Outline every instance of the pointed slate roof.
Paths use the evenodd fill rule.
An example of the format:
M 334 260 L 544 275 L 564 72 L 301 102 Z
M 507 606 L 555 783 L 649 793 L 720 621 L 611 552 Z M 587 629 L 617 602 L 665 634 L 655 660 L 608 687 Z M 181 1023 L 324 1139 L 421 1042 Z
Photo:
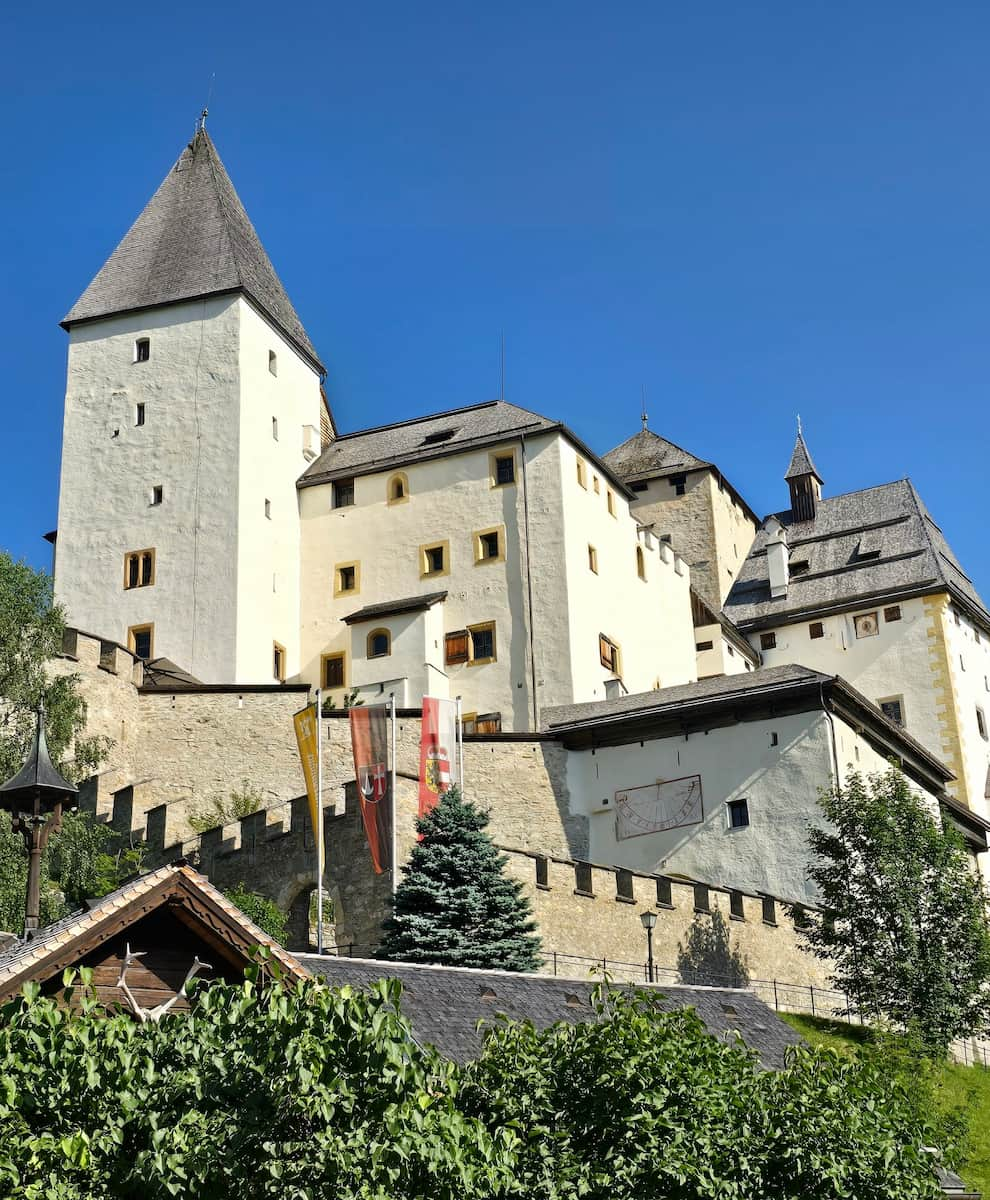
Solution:
M 182 153 L 134 224 L 61 323 L 64 327 L 105 316 L 232 292 L 243 292 L 322 374 L 324 369 L 262 245 L 207 132 L 201 129 Z
M 823 481 L 812 460 L 803 437 L 803 433 L 799 429 L 790 464 L 784 478 L 788 480 L 810 474 L 817 478 L 821 484 Z
M 645 428 L 604 456 L 604 461 L 625 481 L 660 477 L 669 474 L 712 466 L 713 464 L 699 458 L 668 440 Z
M 26 762 L 17 774 L 0 785 L 0 796 L 9 801 L 22 795 L 32 795 L 37 791 L 68 797 L 77 793 L 78 789 L 62 777 L 52 763 L 48 749 L 44 725 L 44 713 L 42 708 L 39 712 L 32 748 Z

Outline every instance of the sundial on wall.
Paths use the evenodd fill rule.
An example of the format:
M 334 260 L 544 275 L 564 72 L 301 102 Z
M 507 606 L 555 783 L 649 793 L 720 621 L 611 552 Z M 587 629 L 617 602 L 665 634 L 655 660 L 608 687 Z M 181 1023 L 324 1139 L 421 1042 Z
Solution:
M 616 837 L 619 841 L 701 822 L 703 815 L 701 778 L 699 774 L 618 791 L 615 795 L 616 813 Z

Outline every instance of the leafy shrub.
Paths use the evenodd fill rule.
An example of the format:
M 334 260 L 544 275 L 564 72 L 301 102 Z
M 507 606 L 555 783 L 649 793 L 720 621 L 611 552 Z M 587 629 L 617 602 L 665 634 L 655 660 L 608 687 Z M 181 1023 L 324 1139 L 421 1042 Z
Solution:
M 243 778 L 240 790 L 232 790 L 228 797 L 212 796 L 205 806 L 192 812 L 188 818 L 191 828 L 198 834 L 252 814 L 260 810 L 264 797 L 260 789 L 251 784 L 249 780 Z
M 225 891 L 224 895 L 250 919 L 272 938 L 281 945 L 286 945 L 288 916 L 275 902 L 259 893 L 248 890 L 242 881 L 235 887 Z

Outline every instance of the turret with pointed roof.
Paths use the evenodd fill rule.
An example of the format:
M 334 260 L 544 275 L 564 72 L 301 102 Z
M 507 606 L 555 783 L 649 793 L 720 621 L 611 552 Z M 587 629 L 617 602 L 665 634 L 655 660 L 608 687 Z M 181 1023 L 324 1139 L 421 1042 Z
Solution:
M 245 210 L 208 133 L 201 127 L 115 250 L 61 323 L 66 328 L 99 318 L 228 293 L 242 293 L 274 325 L 319 372 L 325 373 L 321 362 Z
M 823 481 L 814 464 L 804 439 L 802 429 L 799 421 L 796 441 L 785 479 L 789 485 L 791 497 L 791 508 L 793 519 L 798 522 L 814 520 L 821 495 Z

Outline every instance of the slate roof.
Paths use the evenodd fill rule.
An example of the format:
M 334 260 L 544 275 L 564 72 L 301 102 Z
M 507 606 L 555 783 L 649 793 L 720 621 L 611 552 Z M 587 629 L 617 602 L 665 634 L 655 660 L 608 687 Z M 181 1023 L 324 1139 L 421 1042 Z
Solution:
M 648 429 L 643 429 L 604 456 L 604 460 L 624 481 L 631 481 L 658 478 L 674 473 L 714 466 Z
M 0 784 L 0 795 L 4 795 L 8 802 L 16 798 L 19 793 L 26 792 L 33 794 L 36 789 L 55 794 L 53 799 L 59 799 L 58 792 L 66 798 L 77 793 L 79 789 L 61 776 L 52 763 L 48 749 L 42 709 L 37 720 L 31 750 L 25 763 L 14 776 Z
M 916 595 L 948 592 L 974 617 L 990 629 L 990 613 L 908 478 L 818 501 L 815 519 L 796 523 L 790 510 L 775 515 L 787 530 L 791 573 L 786 597 L 770 598 L 766 545 L 766 522 L 758 534 L 723 607 L 727 617 L 743 631 L 770 626 L 828 611 L 854 609 Z M 807 562 L 807 568 L 795 575 L 795 563 Z
M 154 688 L 171 685 L 198 686 L 203 686 L 201 681 L 167 658 L 162 657 L 144 661 L 143 670 L 143 688 Z
M 787 480 L 809 474 L 813 475 L 822 483 L 821 477 L 812 460 L 801 431 L 799 430 L 789 466 L 784 478 Z
M 425 611 L 434 605 L 445 600 L 448 594 L 446 590 L 413 597 L 369 605 L 342 618 L 343 622 L 349 625 L 363 622 L 382 617 L 400 615 L 413 612 Z
M 382 978 L 397 978 L 404 987 L 400 1007 L 412 1024 L 415 1038 L 436 1047 L 446 1058 L 463 1063 L 480 1055 L 484 1033 L 477 1028 L 480 1019 L 491 1023 L 500 1013 L 517 1020 L 529 1019 L 540 1030 L 562 1020 L 575 1024 L 598 1019 L 589 1003 L 593 982 L 507 972 L 383 962 L 302 954 L 298 959 L 315 975 L 324 977 L 330 985 L 366 987 Z M 786 1046 L 801 1044 L 801 1038 L 750 991 L 744 989 L 643 985 L 642 990 L 652 993 L 661 1012 L 693 1007 L 712 1034 L 726 1041 L 734 1040 L 736 1031 L 756 1051 L 764 1068 L 781 1068 Z
M 63 327 L 105 316 L 231 292 L 243 292 L 322 374 L 324 369 L 266 253 L 222 163 L 210 136 L 202 129 L 187 146 L 138 218 L 62 322 Z
M 288 973 L 298 977 L 303 974 L 297 961 L 201 875 L 184 863 L 170 863 L 158 869 L 133 878 L 111 893 L 93 902 L 90 907 L 75 912 L 41 929 L 29 940 L 15 942 L 0 953 L 0 997 L 15 993 L 24 980 L 43 979 L 62 969 L 61 958 L 78 942 L 87 950 L 95 940 L 99 942 L 101 927 L 109 928 L 111 933 L 117 933 L 121 916 L 132 910 L 134 922 L 145 916 L 156 897 L 163 903 L 182 890 L 198 892 L 223 913 L 228 923 L 239 928 L 247 945 L 265 945 Z

